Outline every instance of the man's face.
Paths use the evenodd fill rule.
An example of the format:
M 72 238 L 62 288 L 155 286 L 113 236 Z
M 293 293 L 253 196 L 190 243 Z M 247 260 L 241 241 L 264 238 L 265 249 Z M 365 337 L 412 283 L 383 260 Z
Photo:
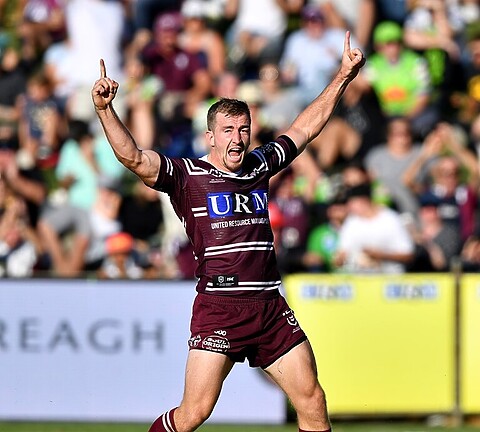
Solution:
M 207 140 L 210 146 L 210 150 L 209 161 L 217 168 L 223 171 L 232 172 L 236 172 L 240 170 L 246 153 L 250 144 L 250 138 L 251 126 L 247 115 L 232 117 L 227 114 L 221 113 L 217 113 L 214 131 L 207 131 Z

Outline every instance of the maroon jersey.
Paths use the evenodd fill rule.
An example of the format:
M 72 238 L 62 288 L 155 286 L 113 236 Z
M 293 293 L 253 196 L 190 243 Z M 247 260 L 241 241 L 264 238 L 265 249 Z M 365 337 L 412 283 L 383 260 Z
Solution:
M 271 297 L 277 296 L 281 280 L 277 268 L 273 242 L 273 234 L 269 224 L 268 205 L 269 179 L 293 161 L 297 154 L 297 148 L 288 136 L 280 136 L 275 142 L 271 142 L 255 149 L 246 155 L 241 173 L 229 173 L 218 170 L 204 158 L 198 159 L 172 159 L 161 155 L 161 169 L 154 188 L 169 194 L 174 210 L 183 223 L 194 248 L 194 253 L 198 264 L 196 274 L 198 280 L 197 291 L 215 295 Z

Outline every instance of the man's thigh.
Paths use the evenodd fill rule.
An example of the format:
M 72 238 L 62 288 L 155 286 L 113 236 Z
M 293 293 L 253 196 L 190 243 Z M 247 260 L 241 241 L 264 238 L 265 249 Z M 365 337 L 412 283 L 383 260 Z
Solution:
M 282 389 L 292 401 L 305 396 L 312 393 L 319 384 L 317 377 L 317 370 L 314 355 L 310 344 L 307 339 L 295 347 L 277 360 L 271 365 L 264 370 Z
M 234 363 L 224 354 L 201 350 L 193 350 L 189 351 L 186 368 L 185 379 L 185 386 L 182 404 L 185 407 L 201 407 L 212 410 L 219 396 L 223 383 L 232 368 Z

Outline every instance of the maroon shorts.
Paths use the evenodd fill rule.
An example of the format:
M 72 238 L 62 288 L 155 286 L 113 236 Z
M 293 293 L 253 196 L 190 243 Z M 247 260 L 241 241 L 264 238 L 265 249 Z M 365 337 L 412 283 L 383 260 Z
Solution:
M 190 349 L 198 349 L 223 353 L 236 362 L 244 362 L 247 358 L 250 366 L 265 368 L 306 339 L 306 335 L 300 327 L 292 311 L 282 295 L 272 299 L 257 299 L 225 297 L 199 293 L 195 298 L 191 323 L 190 327 L 191 333 L 189 344 Z

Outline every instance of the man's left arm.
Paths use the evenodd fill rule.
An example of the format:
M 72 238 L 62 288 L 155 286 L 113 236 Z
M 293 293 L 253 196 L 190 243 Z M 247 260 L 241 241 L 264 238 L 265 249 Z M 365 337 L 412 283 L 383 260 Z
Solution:
M 284 134 L 288 136 L 294 141 L 298 149 L 298 153 L 302 152 L 308 143 L 318 136 L 330 118 L 337 104 L 349 83 L 354 79 L 365 62 L 364 55 L 359 48 L 350 49 L 350 33 L 348 30 L 345 35 L 344 46 L 342 57 L 341 66 L 327 87 L 297 117 L 289 128 Z

